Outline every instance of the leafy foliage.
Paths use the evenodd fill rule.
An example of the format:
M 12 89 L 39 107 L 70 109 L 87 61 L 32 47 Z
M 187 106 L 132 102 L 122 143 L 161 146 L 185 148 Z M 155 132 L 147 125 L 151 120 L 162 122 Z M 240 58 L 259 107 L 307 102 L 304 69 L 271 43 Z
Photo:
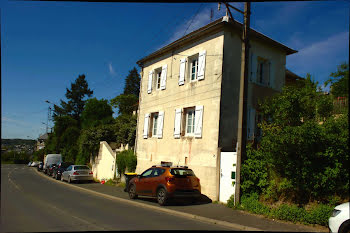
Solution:
M 317 90 L 317 83 L 314 83 L 308 74 L 303 85 L 283 88 L 283 92 L 269 99 L 260 106 L 264 116 L 263 122 L 259 125 L 264 133 L 258 149 L 248 148 L 247 158 L 242 165 L 242 180 L 241 185 L 243 193 L 248 194 L 256 193 L 266 200 L 274 201 L 279 200 L 285 200 L 301 204 L 314 200 L 318 200 L 327 203 L 329 197 L 335 195 L 345 198 L 349 198 L 349 174 L 346 166 L 349 162 L 348 131 L 348 113 L 335 117 L 331 115 L 332 103 L 330 97 Z
M 135 143 L 136 131 L 137 118 L 136 115 L 131 115 L 122 114 L 117 117 L 115 121 L 115 133 L 116 137 L 120 143 L 125 144 L 123 145 L 129 144 L 129 146 L 133 147 Z
M 70 116 L 79 122 L 81 114 L 84 108 L 85 102 L 87 100 L 84 100 L 85 96 L 89 96 L 88 97 L 92 96 L 93 92 L 93 91 L 88 88 L 88 84 L 85 78 L 85 77 L 84 73 L 83 75 L 79 75 L 79 76 L 75 81 L 74 83 L 71 83 L 71 87 L 70 89 L 66 88 L 66 93 L 65 95 L 68 100 L 68 102 L 66 102 L 62 100 L 60 100 L 61 103 L 61 107 L 56 105 L 54 105 L 54 118 L 57 116 L 64 115 L 68 115 Z
M 134 150 L 126 150 L 124 151 L 123 151 L 118 154 L 117 153 L 117 158 L 116 160 L 118 172 L 120 175 L 125 173 L 126 169 L 130 172 L 134 172 L 136 170 L 137 162 L 137 158 L 133 151 Z
M 330 79 L 326 81 L 324 85 L 327 86 L 330 82 L 331 84 L 331 89 L 330 91 L 333 96 L 338 97 L 348 97 L 349 89 L 349 64 L 347 63 L 343 63 L 337 67 L 337 71 L 330 74 L 331 78 Z
M 317 224 L 325 226 L 328 226 L 328 220 L 331 215 L 334 206 L 330 205 L 320 204 L 313 205 L 309 210 L 304 207 L 300 207 L 295 204 L 291 204 L 283 203 L 274 207 L 265 204 L 259 201 L 259 197 L 257 193 L 253 193 L 249 195 L 243 195 L 241 199 L 241 204 L 234 206 L 233 203 L 233 198 L 229 198 L 228 205 L 229 207 L 241 210 L 246 210 L 255 214 L 263 215 L 269 218 L 277 219 L 281 220 L 290 221 L 295 223 L 298 222 L 306 224 Z
M 81 120 L 82 129 L 86 129 L 90 127 L 94 127 L 100 125 L 106 124 L 110 124 L 113 120 L 112 113 L 113 115 L 112 107 L 108 104 L 108 100 L 103 100 L 105 99 L 98 100 L 95 98 L 87 99 L 84 109 L 82 113 Z

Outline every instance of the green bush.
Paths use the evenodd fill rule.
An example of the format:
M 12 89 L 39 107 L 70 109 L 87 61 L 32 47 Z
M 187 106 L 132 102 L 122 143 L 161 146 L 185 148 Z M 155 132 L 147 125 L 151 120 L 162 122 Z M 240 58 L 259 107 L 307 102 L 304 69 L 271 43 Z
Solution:
M 260 202 L 259 202 L 258 198 L 258 194 L 254 193 L 248 196 L 242 196 L 240 205 L 242 208 L 247 210 L 256 214 L 259 214 L 268 215 L 271 209 Z
M 120 175 L 125 173 L 126 170 L 130 171 L 128 172 L 133 172 L 136 170 L 137 162 L 137 158 L 133 151 L 134 150 L 127 150 L 123 151 L 118 154 L 117 153 L 117 158 L 116 160 L 118 172 Z
M 328 220 L 331 215 L 334 208 L 335 207 L 327 205 L 321 204 L 320 204 L 310 209 L 312 210 L 308 211 L 305 219 L 305 222 L 312 224 L 317 224 L 325 226 L 328 226 Z
M 306 214 L 307 214 L 305 209 L 301 208 L 300 209 L 297 205 L 291 204 L 283 204 L 278 207 L 273 209 L 271 215 L 272 216 L 278 219 L 283 220 L 290 221 L 294 223 L 297 222 L 304 222 Z
M 330 205 L 320 204 L 315 204 L 311 209 L 307 210 L 303 207 L 299 207 L 294 204 L 288 204 L 284 203 L 277 207 L 270 207 L 263 203 L 259 201 L 259 196 L 255 193 L 249 195 L 243 195 L 241 198 L 241 203 L 235 207 L 233 203 L 233 194 L 227 203 L 227 206 L 235 209 L 246 210 L 255 214 L 259 214 L 271 218 L 288 221 L 295 223 L 297 222 L 307 224 L 316 224 L 324 226 L 328 226 L 328 220 L 331 215 L 334 206 Z

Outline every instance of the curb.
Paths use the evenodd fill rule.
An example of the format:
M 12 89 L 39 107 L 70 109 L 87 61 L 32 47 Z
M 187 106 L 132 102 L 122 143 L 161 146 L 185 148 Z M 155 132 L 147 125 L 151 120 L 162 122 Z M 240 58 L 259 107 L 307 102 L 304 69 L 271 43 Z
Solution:
M 263 231 L 263 230 L 256 228 L 245 226 L 238 224 L 228 222 L 209 218 L 187 213 L 185 213 L 173 210 L 141 203 L 130 200 L 109 195 L 84 188 L 75 185 L 67 184 L 69 183 L 58 181 L 60 180 L 53 179 L 46 175 L 36 170 L 36 172 L 40 175 L 58 183 L 63 184 L 81 191 L 88 192 L 95 195 L 101 196 L 110 200 L 116 201 L 125 202 L 132 205 L 144 208 L 147 208 L 162 212 L 165 212 L 172 215 L 184 217 L 197 220 L 208 223 L 224 226 L 229 228 L 233 228 L 246 231 Z

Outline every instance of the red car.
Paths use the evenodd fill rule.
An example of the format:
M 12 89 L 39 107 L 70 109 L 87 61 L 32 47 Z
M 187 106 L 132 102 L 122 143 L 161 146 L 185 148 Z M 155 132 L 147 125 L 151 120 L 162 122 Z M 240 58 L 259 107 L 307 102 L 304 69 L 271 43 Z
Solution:
M 131 179 L 128 185 L 129 198 L 134 199 L 138 197 L 138 195 L 143 196 L 147 196 L 156 197 L 159 204 L 165 206 L 170 198 L 190 198 L 194 201 L 201 196 L 201 192 L 200 179 L 196 177 L 193 171 L 186 166 L 182 167 L 158 166 L 153 166 L 141 174 Z

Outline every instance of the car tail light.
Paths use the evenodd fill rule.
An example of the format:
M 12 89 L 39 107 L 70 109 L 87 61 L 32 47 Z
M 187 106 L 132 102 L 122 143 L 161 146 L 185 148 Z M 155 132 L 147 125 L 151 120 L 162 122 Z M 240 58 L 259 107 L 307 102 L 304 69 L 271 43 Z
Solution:
M 78 172 L 74 172 L 73 175 L 79 175 L 79 173 Z
M 199 183 L 200 183 L 200 179 L 196 177 L 196 178 L 198 182 Z
M 91 171 L 90 170 L 89 175 L 92 175 L 94 173 Z
M 175 178 L 173 177 L 165 177 L 165 180 L 170 183 L 171 182 L 175 180 Z

